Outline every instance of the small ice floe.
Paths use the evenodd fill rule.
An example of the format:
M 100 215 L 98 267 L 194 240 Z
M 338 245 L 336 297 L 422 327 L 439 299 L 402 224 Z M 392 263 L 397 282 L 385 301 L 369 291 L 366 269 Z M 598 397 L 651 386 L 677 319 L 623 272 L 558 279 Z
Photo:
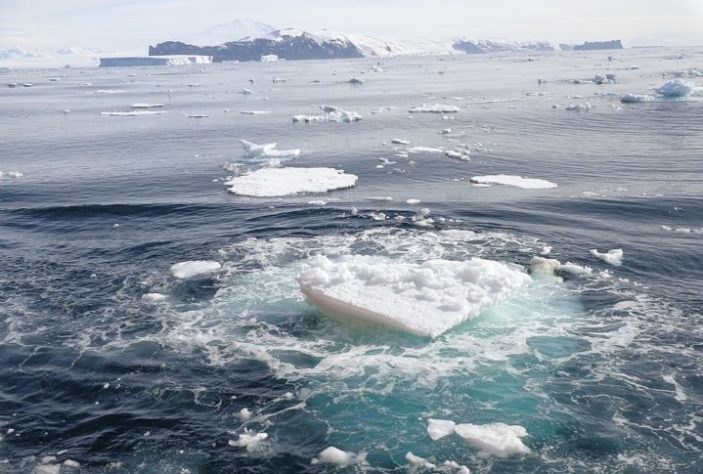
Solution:
M 408 113 L 435 113 L 440 114 L 457 113 L 460 111 L 459 107 L 451 105 L 445 105 L 437 103 L 435 104 L 424 104 L 410 108 Z
M 485 176 L 475 176 L 470 178 L 470 182 L 476 184 L 497 184 L 518 187 L 524 189 L 542 189 L 557 188 L 557 184 L 546 180 L 534 178 L 529 178 L 513 175 L 487 175 Z
M 283 168 L 263 168 L 246 175 L 233 177 L 224 183 L 229 186 L 228 191 L 236 195 L 256 197 L 278 197 L 303 193 L 320 193 L 352 187 L 356 184 L 358 177 L 333 168 L 299 168 L 285 167 Z
M 437 466 L 426 459 L 415 455 L 410 451 L 408 451 L 405 456 L 406 461 L 409 463 L 413 472 L 419 469 L 435 470 Z
M 322 312 L 334 318 L 380 324 L 397 330 L 424 337 L 436 337 L 466 320 L 478 316 L 484 309 L 506 299 L 530 283 L 531 279 L 522 268 L 507 265 L 499 262 L 476 258 L 461 262 L 437 259 L 418 264 L 400 263 L 376 257 L 357 255 L 348 255 L 334 261 L 324 256 L 313 256 L 298 277 L 301 291 L 306 297 L 308 302 L 319 307 Z
M 251 90 L 247 88 L 244 88 L 240 90 L 239 93 L 243 95 L 248 95 L 252 94 L 252 90 Z
M 264 432 L 245 431 L 245 433 L 239 434 L 237 440 L 230 440 L 228 444 L 233 447 L 245 448 L 248 451 L 253 451 L 257 450 L 263 442 L 268 439 L 268 434 Z
M 603 75 L 597 74 L 595 75 L 593 81 L 594 83 L 599 85 L 610 84 L 615 84 L 616 82 L 616 75 L 611 73 Z
M 445 151 L 445 155 L 450 158 L 456 159 L 462 161 L 470 161 L 470 153 L 467 149 L 459 148 L 454 149 Z
M 584 112 L 590 111 L 592 107 L 590 103 L 589 102 L 585 102 L 585 103 L 580 102 L 578 103 L 573 103 L 566 106 L 565 110 L 569 111 Z
M 242 421 L 247 421 L 251 419 L 252 415 L 251 411 L 250 410 L 246 408 L 242 408 L 239 413 L 239 416 Z
M 657 100 L 654 96 L 643 94 L 631 94 L 627 93 L 620 97 L 620 102 L 626 104 L 638 103 L 651 102 Z
M 106 89 L 101 89 L 94 92 L 92 93 L 95 95 L 102 95 L 121 94 L 126 92 L 124 90 Z
M 590 252 L 592 255 L 602 260 L 611 265 L 616 266 L 620 266 L 622 263 L 623 253 L 623 249 L 612 249 L 604 253 L 600 252 L 596 249 L 591 249 Z
M 71 459 L 68 459 L 64 460 L 63 465 L 65 468 L 72 469 L 76 469 L 80 468 L 80 463 L 77 461 Z
M 421 203 L 421 200 L 415 198 L 411 198 L 406 200 L 406 203 L 410 205 L 417 205 Z
M 270 114 L 271 112 L 272 111 L 262 110 L 250 110 L 248 111 L 241 111 L 240 114 L 247 115 L 261 115 Z
M 4 177 L 16 179 L 23 177 L 25 175 L 21 172 L 17 171 L 8 171 L 6 172 L 0 171 L 0 178 L 4 178 Z
M 390 202 L 394 201 L 392 200 L 394 199 L 390 196 L 370 196 L 365 198 L 363 198 L 367 201 Z
M 209 115 L 205 114 L 189 114 L 188 113 L 187 118 L 200 119 L 205 118 L 209 118 Z
M 245 152 L 245 156 L 249 158 L 288 158 L 300 156 L 300 149 L 278 150 L 276 149 L 277 143 L 258 144 L 242 139 L 240 141 Z
M 532 258 L 530 265 L 530 272 L 534 275 L 546 275 L 550 276 L 555 275 L 559 272 L 563 272 L 581 276 L 589 276 L 593 274 L 593 270 L 589 267 L 580 265 L 570 262 L 562 263 L 558 260 L 536 256 Z
M 335 106 L 323 105 L 321 109 L 323 113 L 319 115 L 307 115 L 299 114 L 292 117 L 293 123 L 301 122 L 305 123 L 318 122 L 341 122 L 350 123 L 362 120 L 362 116 L 356 112 L 345 110 Z
M 396 138 L 391 140 L 391 144 L 405 145 L 409 145 L 410 143 L 410 141 L 405 139 Z
M 355 453 L 344 451 L 333 446 L 330 446 L 319 453 L 317 457 L 312 459 L 311 463 L 316 464 L 320 463 L 341 466 L 345 466 L 358 461 L 363 461 L 364 456 L 355 455 Z
M 351 78 L 348 82 L 351 84 L 357 85 L 361 85 L 365 83 L 364 79 L 357 78 L 353 77 L 355 78 Z
M 135 109 L 146 109 L 159 108 L 163 108 L 164 106 L 163 104 L 159 104 L 155 103 L 154 104 L 148 103 L 135 103 L 130 105 L 130 108 Z
M 317 206 L 323 206 L 327 205 L 328 202 L 323 200 L 312 200 L 307 202 L 308 205 Z
M 221 263 L 214 261 L 186 261 L 184 262 L 176 263 L 169 268 L 173 276 L 179 279 L 187 279 L 205 276 L 218 272 L 222 269 Z
M 406 152 L 412 154 L 441 154 L 445 152 L 443 148 L 423 146 L 413 146 L 405 149 Z
M 480 425 L 467 423 L 459 424 L 449 420 L 428 419 L 427 431 L 432 440 L 436 441 L 454 433 L 461 437 L 470 445 L 479 450 L 481 454 L 499 457 L 507 457 L 513 455 L 530 453 L 530 449 L 520 440 L 528 434 L 525 428 L 519 425 L 508 425 L 504 423 L 495 423 Z
M 160 115 L 164 113 L 163 111 L 141 110 L 134 110 L 126 112 L 120 111 L 108 111 L 99 113 L 102 116 L 143 116 Z
M 142 299 L 149 302 L 158 302 L 163 301 L 167 299 L 167 295 L 161 293 L 155 292 L 151 292 L 153 293 L 147 293 L 142 296 Z
M 659 88 L 655 89 L 656 93 L 666 98 L 684 98 L 694 93 L 695 87 L 693 83 L 689 81 L 686 81 L 680 78 L 675 78 L 664 83 Z

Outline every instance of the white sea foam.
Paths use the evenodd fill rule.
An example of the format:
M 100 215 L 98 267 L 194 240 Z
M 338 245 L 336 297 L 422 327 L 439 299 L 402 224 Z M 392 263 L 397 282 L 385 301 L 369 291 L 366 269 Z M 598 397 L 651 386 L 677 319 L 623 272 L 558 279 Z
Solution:
M 232 177 L 225 183 L 231 193 L 244 196 L 259 197 L 277 197 L 305 193 L 321 193 L 339 189 L 354 187 L 358 179 L 356 175 L 348 174 L 343 171 L 330 168 L 297 168 L 285 167 L 283 168 L 263 168 L 247 175 Z
M 443 260 L 432 260 L 416 265 L 392 262 L 364 256 L 349 256 L 333 261 L 321 255 L 310 259 L 308 267 L 298 277 L 301 289 L 309 301 L 331 316 L 382 324 L 398 330 L 421 336 L 435 337 L 468 319 L 475 317 L 486 308 L 510 296 L 530 283 L 530 277 L 522 270 L 498 262 L 476 258 L 463 262 Z
M 592 255 L 602 260 L 611 265 L 615 266 L 619 266 L 622 264 L 623 254 L 623 249 L 612 249 L 607 252 L 601 253 L 597 249 L 593 249 L 589 251 Z
M 513 175 L 504 175 L 499 175 L 474 176 L 470 178 L 470 182 L 478 184 L 498 184 L 518 187 L 525 189 L 547 189 L 557 187 L 557 184 L 546 180 L 534 178 L 529 178 Z
M 179 279 L 187 279 L 204 276 L 218 272 L 222 269 L 222 265 L 218 262 L 214 261 L 204 261 L 188 261 L 175 264 L 170 267 L 170 270 L 173 276 Z

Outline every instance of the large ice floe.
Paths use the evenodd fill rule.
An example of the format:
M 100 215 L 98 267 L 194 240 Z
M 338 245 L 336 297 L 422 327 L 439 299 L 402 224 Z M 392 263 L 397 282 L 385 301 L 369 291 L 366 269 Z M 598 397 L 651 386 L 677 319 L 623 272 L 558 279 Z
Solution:
M 666 82 L 656 89 L 656 93 L 666 98 L 684 98 L 694 93 L 695 87 L 693 83 L 680 78 L 676 78 Z
M 506 299 L 530 283 L 531 279 L 522 268 L 479 258 L 472 258 L 466 261 L 432 260 L 417 264 L 400 263 L 368 256 L 351 255 L 334 260 L 321 255 L 311 258 L 306 269 L 298 277 L 300 288 L 309 302 L 319 307 L 322 312 L 334 318 L 376 323 L 419 336 L 436 337 L 466 320 L 477 316 L 486 308 Z
M 356 184 L 358 177 L 333 168 L 302 168 L 285 167 L 281 168 L 263 168 L 246 175 L 233 177 L 225 182 L 229 192 L 238 195 L 256 197 L 278 197 L 306 193 L 320 193 L 352 187 Z
M 543 179 L 533 178 L 529 178 L 513 175 L 502 175 L 495 175 L 475 176 L 470 178 L 470 181 L 475 184 L 496 184 L 512 186 L 527 189 L 543 189 L 556 188 L 557 184 Z

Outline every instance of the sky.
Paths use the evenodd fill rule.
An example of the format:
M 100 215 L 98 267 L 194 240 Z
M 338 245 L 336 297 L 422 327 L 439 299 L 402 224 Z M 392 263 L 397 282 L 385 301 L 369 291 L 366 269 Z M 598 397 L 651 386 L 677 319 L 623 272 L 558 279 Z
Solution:
M 351 0 L 35 0 L 0 0 L 0 48 L 14 47 L 46 49 L 74 46 L 107 50 L 145 50 L 151 44 L 173 39 L 240 18 L 254 19 L 278 28 L 329 29 L 352 33 L 362 33 L 392 39 L 412 39 L 423 37 L 442 39 L 461 37 L 484 39 L 503 39 L 519 41 L 540 40 L 575 43 L 591 40 L 622 39 L 626 45 L 658 44 L 675 45 L 703 44 L 703 0 Z

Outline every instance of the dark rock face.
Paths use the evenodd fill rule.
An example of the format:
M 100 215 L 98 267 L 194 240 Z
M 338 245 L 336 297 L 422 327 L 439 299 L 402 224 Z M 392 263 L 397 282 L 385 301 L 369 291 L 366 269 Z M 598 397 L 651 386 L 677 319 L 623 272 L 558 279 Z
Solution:
M 611 40 L 613 41 L 593 42 L 586 42 L 581 45 L 568 45 L 564 44 L 560 45 L 562 50 L 574 50 L 578 51 L 593 50 L 604 50 L 623 49 L 623 46 L 621 40 Z
M 165 42 L 149 47 L 149 55 L 203 55 L 212 56 L 214 62 L 234 60 L 243 61 L 259 61 L 262 55 L 276 54 L 280 59 L 293 60 L 316 59 L 351 58 L 363 57 L 362 52 L 352 43 L 346 40 L 339 39 L 320 41 L 308 36 L 303 35 L 292 37 L 284 37 L 278 40 L 268 39 L 257 39 L 246 41 L 235 41 L 216 46 L 196 46 L 174 41 Z

